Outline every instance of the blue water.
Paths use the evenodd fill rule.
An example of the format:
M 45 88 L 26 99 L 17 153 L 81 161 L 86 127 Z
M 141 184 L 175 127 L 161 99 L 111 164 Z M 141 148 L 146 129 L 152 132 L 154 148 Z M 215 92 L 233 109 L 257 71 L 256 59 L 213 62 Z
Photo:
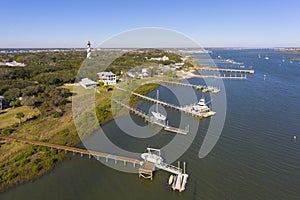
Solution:
M 187 162 L 187 170 L 189 177 L 186 191 L 182 193 L 167 190 L 165 186 L 168 179 L 168 174 L 161 171 L 156 172 L 153 181 L 140 179 L 136 174 L 123 173 L 112 169 L 92 159 L 69 156 L 50 173 L 35 181 L 18 186 L 0 195 L 1 199 L 94 199 L 222 199 L 300 199 L 300 193 L 300 92 L 300 66 L 299 61 L 290 62 L 282 59 L 291 55 L 275 53 L 271 50 L 264 50 L 259 60 L 257 50 L 217 50 L 212 53 L 212 59 L 220 56 L 224 59 L 232 59 L 238 62 L 243 62 L 246 69 L 251 66 L 255 71 L 254 76 L 248 76 L 247 80 L 224 80 L 227 98 L 227 109 L 225 125 L 219 140 L 211 153 L 203 159 L 198 159 L 198 152 L 209 124 L 209 119 L 201 120 L 197 136 L 189 148 L 179 160 Z M 162 146 L 168 143 L 174 137 L 169 133 L 163 132 L 149 139 L 139 140 L 126 136 L 112 121 L 103 127 L 113 142 L 127 149 L 134 148 L 140 150 L 152 145 Z M 166 88 L 160 87 L 162 100 L 170 101 L 176 103 L 176 99 Z M 174 127 L 178 122 L 176 118 L 178 112 L 166 109 L 167 113 L 172 119 Z M 240 66 L 217 62 L 219 67 L 229 67 L 236 68 Z M 139 108 L 146 109 L 152 105 L 146 102 Z M 202 83 L 200 79 L 192 79 L 192 83 Z M 132 116 L 139 124 L 144 122 L 137 117 Z M 147 95 L 155 97 L 155 91 Z M 198 92 L 196 97 L 200 98 L 202 94 Z M 294 135 L 298 136 L 298 140 L 293 139 Z M 267 55 L 269 60 L 264 59 Z M 191 117 L 190 122 L 194 121 Z

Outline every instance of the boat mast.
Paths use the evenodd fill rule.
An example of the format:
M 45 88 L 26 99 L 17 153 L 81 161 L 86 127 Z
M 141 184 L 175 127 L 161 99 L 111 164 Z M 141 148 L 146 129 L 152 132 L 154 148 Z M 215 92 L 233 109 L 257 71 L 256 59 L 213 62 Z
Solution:
M 157 90 L 157 97 L 156 110 L 157 114 L 158 112 L 158 106 L 159 94 L 159 90 Z

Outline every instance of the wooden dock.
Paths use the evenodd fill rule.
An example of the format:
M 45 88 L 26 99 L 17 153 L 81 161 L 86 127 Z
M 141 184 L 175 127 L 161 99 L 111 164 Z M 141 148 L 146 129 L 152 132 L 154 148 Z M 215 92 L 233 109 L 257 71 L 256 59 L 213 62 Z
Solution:
M 10 136 L 6 136 L 0 135 L 0 139 L 14 141 L 20 142 L 33 145 L 42 146 L 55 149 L 60 150 L 67 152 L 72 152 L 73 154 L 77 153 L 81 155 L 81 156 L 86 155 L 88 155 L 90 159 L 92 155 L 93 156 L 98 160 L 101 158 L 105 158 L 106 162 L 110 160 L 114 160 L 115 162 L 120 161 L 124 163 L 125 166 L 127 163 L 131 163 L 134 167 L 137 165 L 142 165 L 142 161 L 138 159 L 121 156 L 109 154 L 110 153 L 105 153 L 96 151 L 92 151 L 84 149 L 73 147 L 55 144 L 38 141 L 34 141 L 22 138 L 19 138 Z
M 117 89 L 129 92 L 131 92 L 132 95 L 138 96 L 138 97 L 151 102 L 160 104 L 160 105 L 171 108 L 192 116 L 202 118 L 206 118 L 214 115 L 216 113 L 212 114 L 213 112 L 203 114 L 199 114 L 191 112 L 187 109 L 188 105 L 184 106 L 180 106 L 169 103 L 152 98 L 144 95 L 142 95 L 132 91 L 129 91 L 119 87 L 114 87 Z M 160 124 L 160 126 L 164 126 L 164 129 L 168 131 L 171 131 L 176 130 L 171 127 L 167 126 L 163 124 Z M 151 120 L 151 123 L 156 123 L 156 121 L 152 121 L 155 119 L 153 118 L 149 120 Z M 180 134 L 185 134 L 185 132 L 184 132 Z M 136 111 L 133 110 L 133 112 L 137 112 Z M 147 116 L 151 118 L 151 117 L 147 115 Z M 183 129 L 182 129 L 180 130 L 185 130 Z M 139 113 L 135 113 L 137 114 Z
M 114 99 L 108 95 L 105 94 L 96 89 L 96 92 L 101 95 L 109 99 L 131 111 L 133 113 L 143 118 L 144 118 L 144 120 L 152 124 L 155 124 L 161 127 L 166 131 L 180 134 L 185 135 L 187 135 L 189 131 L 189 129 L 182 129 L 170 126 L 169 125 L 155 119 L 154 117 L 150 116 L 143 112 L 139 110 L 129 106 L 118 100 Z M 118 89 L 122 89 L 117 87 L 116 87 Z M 137 92 L 136 94 L 138 94 Z M 151 99 L 150 97 L 149 99 Z
M 220 93 L 220 89 L 212 86 L 202 85 L 198 85 L 187 83 L 176 82 L 170 81 L 166 81 L 162 80 L 158 82 L 169 84 L 172 85 L 176 85 L 184 87 L 191 87 L 198 90 L 201 90 L 203 93 L 210 92 L 214 94 L 218 93 L 219 91 Z
M 223 76 L 219 75 L 218 76 L 216 75 L 207 75 L 193 74 L 189 74 L 187 75 L 183 75 L 184 78 L 201 78 L 203 79 L 208 78 L 223 79 L 235 79 L 246 80 L 247 78 L 247 76 L 242 74 L 240 75 L 233 75 L 229 74 L 231 75 L 226 75 L 224 74 Z
M 203 71 L 216 71 L 223 72 L 238 73 L 246 73 L 253 74 L 256 72 L 253 70 L 237 69 L 223 68 L 222 68 L 202 68 L 198 70 Z
M 173 184 L 172 188 L 181 192 L 185 190 L 186 185 L 188 176 L 185 172 L 185 167 L 184 168 L 184 174 L 181 169 L 171 165 L 164 163 L 156 164 L 145 160 L 143 161 L 138 159 L 115 155 L 107 153 L 102 152 L 94 151 L 73 147 L 44 142 L 31 140 L 9 136 L 0 135 L 0 139 L 8 141 L 21 142 L 27 144 L 46 147 L 48 148 L 55 149 L 67 152 L 72 152 L 73 154 L 77 153 L 81 155 L 88 155 L 89 157 L 94 156 L 98 161 L 101 158 L 105 158 L 106 162 L 113 159 L 116 165 L 118 160 L 119 161 L 124 163 L 125 167 L 127 163 L 131 163 L 134 168 L 137 165 L 139 165 L 139 176 L 148 179 L 153 179 L 153 172 L 155 171 L 155 167 L 171 173 L 176 174 L 176 179 Z M 185 162 L 184 165 L 185 166 Z

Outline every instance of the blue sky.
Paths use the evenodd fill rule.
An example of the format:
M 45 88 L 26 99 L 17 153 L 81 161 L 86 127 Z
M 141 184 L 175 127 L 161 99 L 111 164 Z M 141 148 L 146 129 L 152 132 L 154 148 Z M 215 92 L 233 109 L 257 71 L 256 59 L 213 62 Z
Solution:
M 64 1 L 53 0 L 49 1 L 19 0 L 1 1 L 0 24 L 0 48 L 11 47 L 84 47 L 87 40 L 91 40 L 95 45 L 112 36 L 126 30 L 142 27 L 159 27 L 171 29 L 184 33 L 204 46 L 233 47 L 267 47 L 290 46 L 300 46 L 300 0 L 253 0 L 249 1 L 227 0 L 189 0 L 185 1 L 171 0 L 155 0 L 151 1 L 143 0 L 110 0 L 86 1 L 82 0 Z

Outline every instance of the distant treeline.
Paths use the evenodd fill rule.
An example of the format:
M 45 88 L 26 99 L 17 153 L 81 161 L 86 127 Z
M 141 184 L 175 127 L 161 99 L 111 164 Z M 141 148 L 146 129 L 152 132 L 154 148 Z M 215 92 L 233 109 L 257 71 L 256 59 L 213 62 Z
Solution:
M 37 53 L 15 54 L 6 54 L 0 55 L 0 61 L 10 61 L 14 60 L 18 62 L 25 63 L 26 67 L 20 67 L 0 66 L 0 95 L 4 96 L 4 100 L 9 103 L 10 106 L 28 105 L 29 106 L 38 107 L 46 113 L 51 113 L 55 110 L 60 110 L 60 106 L 66 104 L 66 99 L 70 94 L 69 90 L 58 87 L 66 83 L 74 82 L 77 72 L 86 56 L 86 52 L 76 52 L 70 51 L 68 52 L 45 52 Z

